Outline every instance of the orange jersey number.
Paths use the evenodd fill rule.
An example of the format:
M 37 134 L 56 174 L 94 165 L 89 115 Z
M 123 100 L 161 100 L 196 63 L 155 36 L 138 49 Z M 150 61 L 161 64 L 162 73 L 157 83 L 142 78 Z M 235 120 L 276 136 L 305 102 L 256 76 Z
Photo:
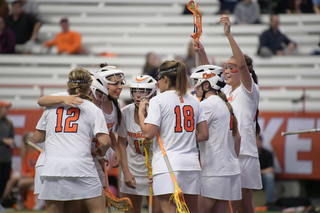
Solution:
M 141 155 L 145 155 L 144 150 L 144 148 L 142 146 L 140 141 L 136 140 L 134 140 L 134 142 L 135 148 L 137 153 Z
M 194 131 L 194 112 L 192 106 L 186 105 L 187 106 L 183 106 L 182 110 L 183 116 L 183 127 L 185 131 L 190 132 Z M 176 115 L 176 121 L 175 132 L 182 132 L 182 123 L 181 114 L 181 110 L 180 106 L 176 106 L 174 110 L 174 111 Z
M 75 122 L 79 119 L 80 113 L 80 109 L 78 108 L 69 108 L 66 113 L 65 125 L 64 128 L 63 132 L 70 133 L 76 133 L 78 129 L 78 124 L 76 123 L 73 122 Z M 63 126 L 62 127 L 63 117 L 64 107 L 59 107 L 56 112 L 57 116 L 57 123 L 55 131 L 58 132 L 62 132 Z M 72 121 L 73 123 L 71 123 Z

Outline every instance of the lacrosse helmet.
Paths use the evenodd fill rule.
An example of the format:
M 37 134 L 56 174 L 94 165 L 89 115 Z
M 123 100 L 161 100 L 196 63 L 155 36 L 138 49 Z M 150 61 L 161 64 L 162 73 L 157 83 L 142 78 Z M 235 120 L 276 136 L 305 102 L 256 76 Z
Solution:
M 224 78 L 223 73 L 223 68 L 218 66 L 212 65 L 201 65 L 203 66 L 198 66 L 195 71 L 190 77 L 190 83 L 189 81 L 190 86 L 196 87 L 202 84 L 203 82 L 208 81 L 213 89 L 218 90 L 219 90 L 225 86 Z
M 153 96 L 153 94 L 156 94 L 157 86 L 157 81 L 152 77 L 148 75 L 139 75 L 135 77 L 135 78 L 130 84 L 130 93 L 132 100 L 133 98 L 133 93 L 138 91 L 142 93 L 143 93 L 145 98 L 149 98 Z
M 116 80 L 115 82 L 110 80 L 112 77 L 120 76 L 122 81 L 123 86 L 125 83 L 125 78 L 124 74 L 121 70 L 114 66 L 104 66 L 98 70 L 96 74 L 103 78 L 106 83 L 109 84 L 116 84 L 117 82 Z
M 93 73 L 90 73 L 92 79 L 92 83 L 90 87 L 92 93 L 95 99 L 99 101 L 105 101 L 108 95 L 108 90 L 106 82 L 98 75 Z M 96 93 L 97 93 L 97 91 L 101 92 L 103 94 L 101 100 L 99 100 L 99 99 Z

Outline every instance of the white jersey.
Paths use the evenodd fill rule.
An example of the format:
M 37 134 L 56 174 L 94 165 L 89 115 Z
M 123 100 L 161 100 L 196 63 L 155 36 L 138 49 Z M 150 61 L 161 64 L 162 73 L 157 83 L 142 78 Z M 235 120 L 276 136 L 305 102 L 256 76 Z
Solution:
M 112 105 L 113 109 L 111 113 L 112 114 L 108 114 L 104 112 L 103 112 L 105 119 L 107 123 L 107 125 L 109 132 L 114 129 L 115 125 L 119 124 L 118 123 L 117 114 L 117 109 L 114 103 L 112 101 Z M 101 106 L 100 108 L 102 109 Z
M 259 98 L 259 87 L 252 81 L 252 88 L 250 93 L 241 83 L 239 87 L 231 93 L 232 86 L 226 85 L 222 90 L 226 95 L 228 100 L 233 107 L 234 113 L 237 118 L 238 124 L 238 129 L 240 133 L 241 137 L 240 155 L 247 155 L 259 158 L 258 157 L 258 154 L 256 142 L 256 132 L 255 128 L 256 128 L 255 116 L 257 111 Z
M 46 108 L 44 113 L 46 124 L 46 153 L 44 167 L 41 177 L 45 176 L 68 177 L 98 177 L 97 171 L 93 162 L 91 154 L 91 142 L 98 132 L 108 134 L 106 123 L 104 119 L 102 111 L 91 102 L 85 99 L 84 102 L 76 108 L 61 104 Z
M 183 98 L 179 97 L 175 91 L 171 90 L 162 93 L 151 99 L 149 103 L 150 106 L 147 118 L 145 119 L 145 123 L 153 124 L 159 127 L 158 131 L 165 150 L 171 164 L 173 171 L 201 171 L 198 158 L 198 151 L 196 145 L 196 125 L 201 122 L 205 121 L 206 119 L 199 102 L 198 99 L 187 93 Z M 168 172 L 168 170 L 158 143 L 153 143 L 153 151 L 154 151 L 152 164 L 153 166 L 153 175 Z
M 42 150 L 37 160 L 35 167 L 42 166 L 44 165 L 45 157 L 45 143 L 44 141 Z M 46 118 L 44 113 L 43 113 L 37 124 L 36 129 L 39 130 L 46 131 Z M 60 93 L 51 94 L 54 96 L 69 96 L 69 93 L 67 92 L 58 92 Z
M 146 177 L 148 174 L 148 170 L 145 164 L 145 154 L 143 146 L 142 147 L 141 142 L 144 137 L 139 124 L 136 123 L 134 119 L 135 104 L 133 103 L 122 108 L 122 121 L 120 127 L 118 131 L 118 135 L 123 138 L 128 138 L 128 145 L 126 150 L 128 166 L 131 173 L 135 176 L 141 176 Z M 157 143 L 154 137 L 153 141 Z M 152 144 L 151 149 L 152 151 Z
M 200 156 L 202 168 L 202 176 L 228 176 L 233 175 L 240 174 L 240 169 L 239 162 L 236 155 L 234 147 L 235 143 L 234 138 L 232 135 L 232 131 L 230 128 L 230 113 L 225 103 L 218 95 L 212 95 L 200 103 L 207 119 L 209 130 L 209 140 L 207 141 L 198 143 L 200 150 Z

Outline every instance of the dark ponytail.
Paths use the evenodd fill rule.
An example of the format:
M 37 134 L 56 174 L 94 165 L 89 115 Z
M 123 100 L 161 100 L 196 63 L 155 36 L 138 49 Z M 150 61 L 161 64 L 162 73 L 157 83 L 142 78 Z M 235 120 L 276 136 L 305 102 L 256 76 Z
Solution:
M 237 132 L 238 129 L 237 126 L 238 125 L 236 116 L 234 114 L 233 109 L 231 105 L 228 101 L 226 97 L 225 93 L 220 90 L 217 91 L 219 97 L 225 102 L 227 107 L 228 107 L 231 117 L 232 131 L 232 135 L 235 136 Z

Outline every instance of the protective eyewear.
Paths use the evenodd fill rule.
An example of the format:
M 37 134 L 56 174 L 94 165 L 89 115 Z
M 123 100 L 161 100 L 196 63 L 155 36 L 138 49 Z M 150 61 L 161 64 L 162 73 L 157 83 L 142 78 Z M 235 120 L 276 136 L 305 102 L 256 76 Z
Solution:
M 189 84 L 192 88 L 193 87 L 198 83 L 198 79 L 192 78 L 190 78 L 189 80 Z
M 125 85 L 125 83 L 126 83 L 124 74 L 120 73 L 122 74 L 115 74 L 106 78 L 106 83 L 111 85 L 115 85 L 119 84 L 120 80 L 121 81 L 121 85 Z M 118 78 L 116 77 L 120 77 L 120 79 Z

